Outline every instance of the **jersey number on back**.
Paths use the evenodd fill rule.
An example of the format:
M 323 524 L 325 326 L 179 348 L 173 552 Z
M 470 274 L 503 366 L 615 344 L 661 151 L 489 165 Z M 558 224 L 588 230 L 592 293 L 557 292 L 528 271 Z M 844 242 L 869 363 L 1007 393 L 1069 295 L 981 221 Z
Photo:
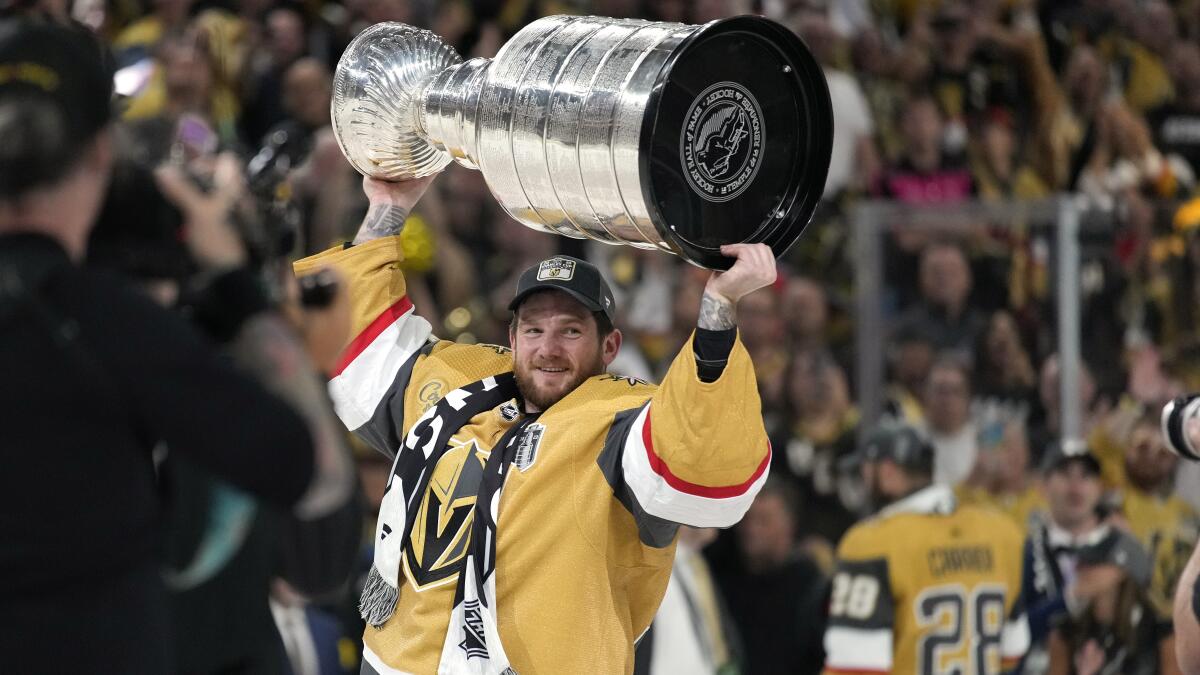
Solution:
M 969 595 L 961 584 L 950 584 L 925 589 L 914 601 L 913 608 L 922 633 L 917 645 L 918 671 L 922 675 L 946 674 L 957 675 L 990 675 L 1000 672 L 1000 647 L 1005 618 L 1005 589 L 999 586 L 977 585 Z

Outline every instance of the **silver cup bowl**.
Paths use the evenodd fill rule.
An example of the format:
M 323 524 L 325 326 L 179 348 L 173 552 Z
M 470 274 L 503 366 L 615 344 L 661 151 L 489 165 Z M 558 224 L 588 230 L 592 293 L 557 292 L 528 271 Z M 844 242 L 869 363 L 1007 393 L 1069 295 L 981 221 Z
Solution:
M 360 173 L 393 181 L 436 174 L 451 161 L 481 171 L 493 195 L 509 214 L 529 227 L 565 236 L 672 252 L 705 267 L 726 269 L 730 261 L 718 253 L 721 243 L 765 241 L 781 255 L 804 230 L 823 187 L 833 133 L 828 91 L 819 67 L 799 39 L 782 27 L 761 17 L 737 17 L 700 26 L 596 17 L 552 16 L 531 23 L 506 43 L 495 58 L 463 61 L 431 32 L 396 23 L 380 23 L 365 30 L 349 45 L 336 70 L 332 107 L 333 130 L 345 155 Z

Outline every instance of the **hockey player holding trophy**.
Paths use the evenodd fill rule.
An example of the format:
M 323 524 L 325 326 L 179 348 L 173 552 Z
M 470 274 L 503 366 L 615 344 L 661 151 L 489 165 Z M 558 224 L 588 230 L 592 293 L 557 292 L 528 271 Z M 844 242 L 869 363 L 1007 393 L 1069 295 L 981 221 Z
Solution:
M 752 362 L 736 335 L 738 299 L 775 281 L 775 259 L 796 241 L 822 193 L 833 127 L 827 88 L 818 66 L 794 34 L 765 18 L 737 17 L 700 26 L 588 17 L 548 17 L 523 28 L 494 58 L 461 62 L 435 35 L 400 24 L 378 24 L 361 33 L 344 55 L 335 80 L 333 122 L 342 150 L 361 173 L 371 206 L 354 242 L 297 262 L 298 275 L 336 266 L 352 286 L 354 336 L 329 385 L 344 425 L 394 460 L 376 529 L 374 564 L 361 603 L 366 629 L 363 673 L 632 673 L 634 643 L 650 624 L 668 583 L 678 526 L 728 527 L 739 520 L 766 479 L 771 459 Z M 510 348 L 439 341 L 406 296 L 399 239 L 406 217 L 435 175 L 451 161 L 482 171 L 490 189 L 509 214 L 528 226 L 566 236 L 662 250 L 711 269 L 694 331 L 658 387 L 606 372 L 622 342 L 613 295 L 597 268 L 583 260 L 554 255 L 523 272 L 511 303 Z

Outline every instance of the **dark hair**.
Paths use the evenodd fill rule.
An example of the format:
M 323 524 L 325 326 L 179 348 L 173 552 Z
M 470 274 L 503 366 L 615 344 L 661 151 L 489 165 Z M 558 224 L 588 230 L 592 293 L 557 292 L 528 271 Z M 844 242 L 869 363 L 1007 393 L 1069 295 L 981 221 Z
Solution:
M 114 164 L 108 193 L 89 238 L 88 261 L 90 265 L 110 269 L 139 280 L 174 280 L 182 282 L 190 274 L 192 261 L 182 237 L 183 218 L 178 208 L 161 193 L 151 170 L 125 158 L 120 158 Z
M 26 93 L 0 94 L 0 200 L 9 201 L 19 198 L 38 188 L 53 185 L 65 177 L 75 166 L 80 159 L 80 146 L 70 142 L 66 120 L 60 108 L 50 101 Z
M 944 350 L 936 354 L 932 364 L 930 365 L 928 379 L 931 379 L 934 371 L 941 370 L 952 370 L 960 373 L 963 378 L 970 396 L 974 389 L 972 368 L 963 356 L 955 352 L 947 350 Z
M 926 103 L 931 104 L 939 118 L 944 121 L 945 115 L 936 95 L 933 90 L 928 84 L 923 84 L 915 87 L 903 97 L 902 104 L 898 107 L 896 111 L 898 119 L 902 120 L 909 110 L 916 105 Z
M 794 484 L 783 478 L 775 475 L 769 475 L 759 491 L 759 496 L 770 495 L 777 496 L 784 503 L 786 510 L 792 518 L 793 524 L 798 524 L 802 516 L 802 501 L 798 490 Z
M 923 259 L 934 250 L 950 250 L 957 253 L 970 269 L 970 258 L 962 245 L 958 242 L 950 238 L 942 237 L 937 237 L 928 242 L 920 251 L 919 258 Z
M 1134 609 L 1139 607 L 1148 612 L 1153 605 L 1146 591 L 1126 573 L 1124 579 L 1117 585 L 1114 619 L 1111 625 L 1103 625 L 1095 615 L 1095 610 L 1090 608 L 1077 618 L 1068 618 L 1061 627 L 1062 635 L 1073 654 L 1084 646 L 1089 639 L 1100 631 L 1105 631 L 1115 635 L 1117 642 L 1133 654 L 1142 649 L 1151 649 L 1154 645 L 1140 644 L 1141 635 L 1134 617 L 1140 615 Z
M 929 486 L 933 483 L 934 470 L 932 466 L 918 466 L 902 464 L 889 457 L 884 457 L 881 461 L 885 460 L 890 461 L 906 476 L 911 485 L 909 494 Z
M 615 330 L 615 327 L 608 316 L 602 312 L 593 312 L 592 315 L 595 320 L 599 337 L 603 338 Z

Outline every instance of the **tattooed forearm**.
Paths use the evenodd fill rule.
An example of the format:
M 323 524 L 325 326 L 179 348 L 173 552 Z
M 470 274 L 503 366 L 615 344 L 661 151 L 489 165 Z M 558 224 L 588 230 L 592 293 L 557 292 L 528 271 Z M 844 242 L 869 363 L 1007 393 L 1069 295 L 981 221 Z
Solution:
M 706 292 L 702 296 L 699 316 L 697 323 L 698 327 L 708 330 L 726 330 L 732 328 L 736 325 L 734 307 L 732 303 L 725 299 Z
M 409 214 L 409 209 L 392 204 L 372 204 L 369 209 L 354 240 L 353 244 L 359 244 L 379 238 L 396 235 L 400 233 Z

